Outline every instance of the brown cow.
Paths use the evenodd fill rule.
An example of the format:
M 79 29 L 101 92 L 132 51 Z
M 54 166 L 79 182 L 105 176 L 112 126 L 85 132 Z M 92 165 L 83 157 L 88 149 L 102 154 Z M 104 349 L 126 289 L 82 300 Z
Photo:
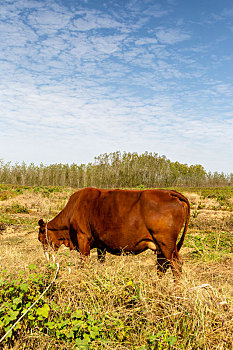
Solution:
M 164 273 L 170 265 L 176 279 L 181 273 L 181 259 L 178 253 L 183 243 L 187 229 L 190 216 L 190 207 L 188 199 L 176 191 L 156 189 L 150 190 L 106 190 L 94 188 L 85 188 L 78 191 L 72 195 L 64 209 L 53 219 L 46 224 L 43 220 L 39 220 L 39 239 L 45 249 L 50 245 L 56 250 L 63 244 L 71 249 L 78 249 L 82 259 L 90 255 L 90 249 L 97 248 L 98 258 L 103 262 L 106 251 L 113 254 L 118 255 L 123 252 L 128 253 L 138 254 L 150 248 L 153 251 L 157 251 L 157 263 L 158 273 Z M 184 228 L 180 241 L 176 244 L 179 233 L 184 224 Z

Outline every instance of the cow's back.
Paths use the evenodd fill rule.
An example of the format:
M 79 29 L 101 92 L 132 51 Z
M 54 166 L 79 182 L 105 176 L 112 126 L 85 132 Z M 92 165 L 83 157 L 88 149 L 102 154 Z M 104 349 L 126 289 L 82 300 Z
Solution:
M 95 225 L 99 224 L 103 229 L 121 227 L 127 225 L 128 221 L 135 215 L 139 215 L 141 191 L 117 190 L 101 190 L 98 196 L 93 203 L 91 215 L 91 222 Z

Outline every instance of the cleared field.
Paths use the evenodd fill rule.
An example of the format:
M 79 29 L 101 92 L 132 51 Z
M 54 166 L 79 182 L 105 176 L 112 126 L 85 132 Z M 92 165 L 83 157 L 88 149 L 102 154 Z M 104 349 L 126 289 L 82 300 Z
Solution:
M 191 223 L 181 253 L 184 262 L 182 288 L 175 290 L 171 270 L 161 280 L 156 277 L 155 261 L 156 257 L 152 252 L 148 251 L 137 256 L 126 256 L 116 257 L 108 254 L 105 265 L 97 262 L 97 255 L 94 249 L 87 265 L 81 269 L 79 254 L 62 247 L 55 256 L 55 260 L 60 266 L 59 275 L 46 294 L 28 313 L 9 335 L 0 345 L 4 349 L 134 349 L 142 350 L 157 349 L 232 349 L 233 319 L 232 299 L 233 293 L 233 201 L 232 188 L 222 188 L 204 189 L 195 188 L 191 189 L 177 189 L 189 198 L 191 205 Z M 53 279 L 57 268 L 51 254 L 49 263 L 45 257 L 41 245 L 37 239 L 38 233 L 35 229 L 39 218 L 49 219 L 55 216 L 65 205 L 73 190 L 56 187 L 18 187 L 1 185 L 0 195 L 0 339 L 20 316 L 41 294 Z

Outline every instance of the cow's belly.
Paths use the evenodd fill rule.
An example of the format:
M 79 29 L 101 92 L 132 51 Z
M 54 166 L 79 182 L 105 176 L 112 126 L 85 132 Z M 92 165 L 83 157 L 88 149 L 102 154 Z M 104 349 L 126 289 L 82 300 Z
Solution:
M 94 239 L 94 246 L 98 248 L 105 249 L 112 254 L 119 255 L 123 253 L 132 253 L 137 254 L 151 247 L 155 245 L 151 236 L 149 232 L 145 227 L 141 227 L 138 229 L 127 226 L 125 226 L 123 230 L 118 227 L 113 230 L 110 230 L 95 232 Z

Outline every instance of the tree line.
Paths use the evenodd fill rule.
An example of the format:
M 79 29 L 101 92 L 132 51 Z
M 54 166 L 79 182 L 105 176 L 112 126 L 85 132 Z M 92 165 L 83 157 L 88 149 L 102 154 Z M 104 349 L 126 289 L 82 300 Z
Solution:
M 74 163 L 70 165 L 66 164 L 36 165 L 32 163 L 28 165 L 25 162 L 21 163 L 11 164 L 11 162 L 6 163 L 0 160 L 0 183 L 28 186 L 58 186 L 76 188 L 81 188 L 91 186 L 106 188 L 138 188 L 180 187 L 233 186 L 233 173 L 227 175 L 223 173 L 213 172 L 206 172 L 202 165 L 192 165 L 182 164 L 178 162 L 172 162 L 164 156 L 160 156 L 156 153 L 150 153 L 146 152 L 142 154 L 122 152 L 117 151 L 109 154 L 105 153 L 95 157 L 93 163 L 83 164 L 79 165 Z

